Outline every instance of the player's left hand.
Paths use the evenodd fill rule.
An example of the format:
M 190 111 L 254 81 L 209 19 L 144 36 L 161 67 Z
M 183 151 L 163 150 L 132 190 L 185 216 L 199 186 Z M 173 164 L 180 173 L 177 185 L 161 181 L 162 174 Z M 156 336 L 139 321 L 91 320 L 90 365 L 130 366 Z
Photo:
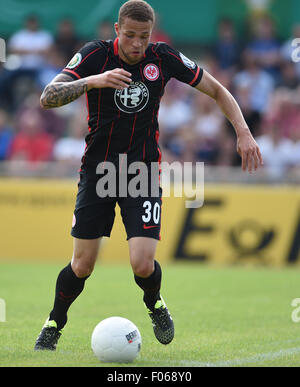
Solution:
M 239 135 L 237 139 L 237 151 L 242 159 L 242 170 L 246 172 L 247 168 L 249 173 L 252 173 L 253 169 L 255 172 L 259 167 L 263 165 L 263 159 L 259 148 L 250 131 L 244 133 Z

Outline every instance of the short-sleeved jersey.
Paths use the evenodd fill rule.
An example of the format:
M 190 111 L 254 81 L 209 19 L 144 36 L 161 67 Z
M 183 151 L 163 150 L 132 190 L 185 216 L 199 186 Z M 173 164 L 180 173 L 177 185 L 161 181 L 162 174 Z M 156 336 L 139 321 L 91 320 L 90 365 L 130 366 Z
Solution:
M 158 142 L 159 133 L 158 124 L 158 114 L 160 101 L 167 83 L 172 77 L 194 87 L 199 83 L 202 77 L 203 71 L 197 64 L 187 58 L 181 53 L 164 43 L 149 44 L 142 60 L 133 66 L 124 62 L 118 54 L 118 39 L 106 41 L 98 40 L 87 43 L 73 58 L 62 72 L 71 76 L 76 80 L 117 68 L 122 68 L 131 73 L 132 81 L 128 88 L 120 91 L 112 88 L 92 89 L 87 92 L 88 120 L 89 133 L 86 137 L 86 148 L 82 160 L 83 165 L 95 166 L 100 162 L 109 161 L 118 166 L 119 154 L 127 154 L 127 160 L 128 164 L 134 161 L 143 161 L 147 163 L 160 161 L 161 154 Z

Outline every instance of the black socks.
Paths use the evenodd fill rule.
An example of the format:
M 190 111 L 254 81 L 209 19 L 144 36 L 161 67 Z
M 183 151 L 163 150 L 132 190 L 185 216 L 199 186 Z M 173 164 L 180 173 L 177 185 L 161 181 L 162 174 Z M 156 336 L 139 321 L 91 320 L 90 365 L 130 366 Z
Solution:
M 156 261 L 154 261 L 154 271 L 149 277 L 145 278 L 140 277 L 136 275 L 134 275 L 135 282 L 136 282 L 139 287 L 144 291 L 144 295 L 143 299 L 147 307 L 151 310 L 153 310 L 155 304 L 158 299 L 160 299 L 160 290 L 162 274 L 160 264 Z
M 73 271 L 70 263 L 63 269 L 62 269 L 58 276 L 56 284 L 55 299 L 53 308 L 49 316 L 49 320 L 54 320 L 57 324 L 57 329 L 60 330 L 64 327 L 67 322 L 67 314 L 68 310 L 71 305 L 84 289 L 84 285 L 86 280 L 89 276 L 82 278 L 78 278 Z M 144 295 L 143 299 L 147 307 L 152 311 L 156 302 L 160 297 L 160 290 L 162 274 L 160 264 L 156 261 L 154 261 L 154 271 L 148 278 L 144 278 L 134 275 L 135 283 L 144 291 Z
M 79 296 L 83 289 L 85 281 L 89 276 L 82 278 L 78 278 L 73 271 L 70 262 L 59 274 L 57 279 L 54 305 L 53 309 L 50 313 L 49 320 L 54 320 L 57 324 L 58 331 L 63 328 L 67 321 L 67 312 L 69 308 L 75 299 Z

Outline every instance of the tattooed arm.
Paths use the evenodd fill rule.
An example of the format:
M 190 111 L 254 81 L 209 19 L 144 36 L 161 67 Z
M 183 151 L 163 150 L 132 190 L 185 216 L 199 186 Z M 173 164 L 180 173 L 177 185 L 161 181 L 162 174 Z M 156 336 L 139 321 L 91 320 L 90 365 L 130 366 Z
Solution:
M 131 81 L 131 74 L 122 69 L 115 69 L 113 70 L 104 72 L 104 73 L 91 76 L 77 80 L 73 80 L 71 76 L 64 74 L 57 75 L 45 88 L 41 96 L 40 101 L 41 106 L 45 109 L 59 107 L 65 105 L 77 99 L 83 94 L 93 88 L 103 88 L 108 87 L 118 89 L 125 89 Z
M 54 78 L 53 81 L 46 86 L 41 96 L 40 101 L 42 107 L 46 109 L 51 108 L 62 106 L 67 104 L 73 101 L 79 97 L 85 92 L 87 91 L 87 79 L 81 79 L 74 81 L 72 77 L 68 75 L 64 74 L 60 74 Z

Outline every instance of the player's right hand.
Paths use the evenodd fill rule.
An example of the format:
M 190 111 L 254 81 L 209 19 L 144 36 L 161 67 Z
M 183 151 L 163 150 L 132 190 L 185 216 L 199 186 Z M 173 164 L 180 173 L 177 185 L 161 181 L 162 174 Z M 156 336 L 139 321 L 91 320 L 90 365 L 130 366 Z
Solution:
M 115 68 L 117 69 L 110 70 L 100 74 L 95 75 L 88 77 L 88 90 L 95 88 L 109 88 L 120 89 L 122 90 L 128 87 L 130 82 L 132 81 L 131 77 L 131 73 L 128 72 L 120 68 Z

